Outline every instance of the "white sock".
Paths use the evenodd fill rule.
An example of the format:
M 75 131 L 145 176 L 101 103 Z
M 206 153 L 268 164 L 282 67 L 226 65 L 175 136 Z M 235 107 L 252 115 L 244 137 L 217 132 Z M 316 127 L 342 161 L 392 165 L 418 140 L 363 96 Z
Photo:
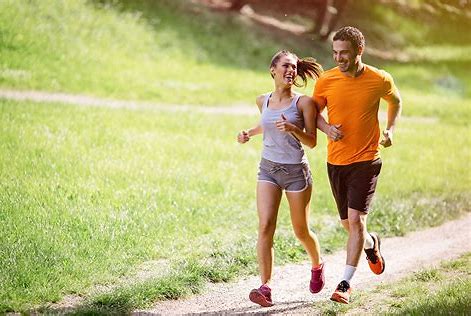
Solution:
M 364 249 L 372 249 L 374 246 L 374 241 L 370 234 L 368 233 L 365 234 Z
M 352 279 L 355 272 L 357 268 L 353 266 L 349 265 L 346 265 L 345 268 L 344 273 L 343 280 L 346 280 L 350 285 L 351 279 Z

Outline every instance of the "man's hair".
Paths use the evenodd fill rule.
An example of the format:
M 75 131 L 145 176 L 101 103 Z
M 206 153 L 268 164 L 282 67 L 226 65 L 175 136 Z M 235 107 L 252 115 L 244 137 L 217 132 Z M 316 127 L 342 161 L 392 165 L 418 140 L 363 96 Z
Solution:
M 338 40 L 345 41 L 349 41 L 352 45 L 356 53 L 357 52 L 358 52 L 360 48 L 364 49 L 365 45 L 365 39 L 361 31 L 354 27 L 350 26 L 345 26 L 347 27 L 343 27 L 336 32 L 333 38 L 334 41 Z

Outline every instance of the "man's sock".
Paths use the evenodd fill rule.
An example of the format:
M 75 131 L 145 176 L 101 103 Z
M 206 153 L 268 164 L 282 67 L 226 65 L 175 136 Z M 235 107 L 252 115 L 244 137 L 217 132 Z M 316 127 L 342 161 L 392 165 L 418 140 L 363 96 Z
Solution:
M 356 270 L 356 267 L 350 265 L 346 265 L 345 268 L 343 278 L 343 280 L 346 280 L 350 285 L 351 279 L 352 279 L 354 274 Z
M 370 234 L 369 233 L 365 233 L 364 249 L 372 249 L 374 246 L 374 241 Z

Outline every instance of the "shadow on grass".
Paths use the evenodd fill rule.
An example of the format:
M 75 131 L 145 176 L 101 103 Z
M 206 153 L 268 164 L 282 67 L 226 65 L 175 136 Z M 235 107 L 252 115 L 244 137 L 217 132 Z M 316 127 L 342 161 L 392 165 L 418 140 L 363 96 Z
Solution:
M 259 71 L 266 71 L 268 63 L 275 52 L 281 49 L 291 50 L 301 57 L 312 56 L 323 64 L 331 61 L 331 45 L 327 42 L 320 42 L 311 35 L 305 34 L 297 34 L 287 30 L 261 24 L 247 18 L 236 12 L 214 12 L 203 6 L 188 1 L 172 0 L 151 1 L 147 0 L 97 0 L 93 2 L 98 5 L 107 5 L 107 9 L 125 13 L 138 14 L 143 21 L 151 28 L 158 38 L 159 33 L 165 31 L 171 31 L 175 36 L 171 43 L 167 43 L 163 49 L 178 49 L 182 47 L 193 47 L 192 51 L 184 53 L 202 62 L 208 62 L 238 69 L 244 68 Z M 266 63 L 259 62 L 266 59 Z

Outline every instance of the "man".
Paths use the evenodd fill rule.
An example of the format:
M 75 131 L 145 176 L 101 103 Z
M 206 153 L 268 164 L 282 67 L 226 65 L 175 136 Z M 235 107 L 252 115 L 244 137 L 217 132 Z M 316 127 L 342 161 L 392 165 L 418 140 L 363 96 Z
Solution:
M 351 289 L 350 284 L 364 248 L 370 268 L 376 274 L 384 273 L 385 263 L 380 251 L 380 240 L 377 234 L 367 232 L 366 223 L 369 209 L 375 190 L 382 163 L 379 157 L 379 144 L 389 148 L 393 143 L 393 135 L 396 123 L 402 108 L 400 95 L 394 84 L 392 77 L 386 72 L 365 64 L 361 60 L 365 45 L 364 35 L 355 27 L 344 27 L 335 33 L 333 40 L 333 57 L 338 67 L 325 71 L 317 81 L 313 97 L 318 108 L 317 127 L 328 135 L 328 149 L 327 166 L 330 184 L 342 223 L 348 234 L 346 267 L 341 281 L 332 295 L 331 300 L 347 304 L 349 303 Z M 382 97 L 388 103 L 387 126 L 381 141 L 378 117 L 379 104 Z M 328 122 L 319 114 L 327 107 Z

